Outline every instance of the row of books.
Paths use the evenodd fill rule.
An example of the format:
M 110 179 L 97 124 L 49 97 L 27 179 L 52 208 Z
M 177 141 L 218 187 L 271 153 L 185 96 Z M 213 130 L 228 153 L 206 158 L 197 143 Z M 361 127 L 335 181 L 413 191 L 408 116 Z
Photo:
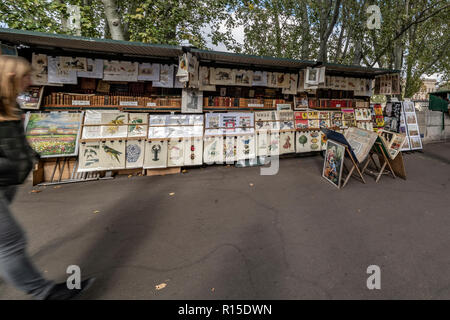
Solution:
M 350 99 L 310 99 L 312 98 L 308 99 L 308 104 L 309 108 L 317 108 L 315 109 L 324 108 L 337 108 L 335 109 L 342 108 L 369 108 L 369 102 L 365 101 Z
M 204 107 L 225 107 L 258 108 L 276 108 L 278 104 L 290 104 L 292 107 L 292 102 L 286 102 L 286 100 L 280 99 L 273 99 L 251 98 L 241 98 L 225 97 L 212 96 L 204 98 Z
M 43 98 L 43 106 L 61 105 L 72 106 L 129 106 L 152 107 L 164 106 L 171 107 L 181 107 L 181 97 L 160 97 L 162 98 L 140 96 L 118 95 L 105 95 L 83 94 L 75 94 L 58 92 L 54 92 Z

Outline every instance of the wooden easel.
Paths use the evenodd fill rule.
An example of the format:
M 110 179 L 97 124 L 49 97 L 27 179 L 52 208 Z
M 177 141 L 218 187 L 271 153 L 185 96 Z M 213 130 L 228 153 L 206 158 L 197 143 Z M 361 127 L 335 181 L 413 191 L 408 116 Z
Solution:
M 345 152 L 351 161 L 352 165 L 350 171 L 346 166 L 345 162 L 343 164 L 344 168 L 347 172 L 347 176 L 343 179 L 343 183 L 341 188 L 345 187 L 349 180 L 351 176 L 352 176 L 359 179 L 360 178 L 364 184 L 366 183 L 362 173 L 358 166 L 357 162 L 356 161 L 353 157 L 347 146 L 345 146 Z M 356 176 L 354 173 L 355 169 L 357 174 Z M 345 161 L 345 157 L 344 160 Z
M 377 183 L 383 174 L 391 174 L 394 179 L 396 178 L 395 173 L 391 165 L 391 161 L 389 157 L 386 153 L 381 143 L 377 141 L 372 148 L 363 167 L 362 172 L 363 173 L 367 172 L 370 176 L 371 175 L 375 177 Z M 369 170 L 368 167 L 369 163 L 373 164 L 376 170 L 377 171 Z M 379 166 L 374 159 L 374 154 L 378 155 Z M 397 157 L 401 156 L 401 151 L 397 156 Z

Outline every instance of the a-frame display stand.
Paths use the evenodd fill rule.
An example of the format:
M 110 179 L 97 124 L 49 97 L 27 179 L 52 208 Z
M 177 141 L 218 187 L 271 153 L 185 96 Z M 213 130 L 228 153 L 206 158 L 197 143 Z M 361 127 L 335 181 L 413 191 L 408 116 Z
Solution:
M 383 174 L 391 175 L 395 180 L 396 175 L 391 164 L 392 161 L 387 154 L 388 153 L 380 141 L 376 141 L 370 152 L 364 165 L 362 171 L 363 175 L 365 173 L 375 177 L 377 183 Z M 368 167 L 371 162 L 374 166 L 374 170 L 369 169 Z M 379 163 L 378 165 L 374 158 L 374 155 L 377 155 Z M 396 158 L 401 157 L 401 151 Z
M 345 154 L 350 160 L 351 164 L 351 168 L 349 170 L 345 163 L 345 156 L 344 159 L 344 165 L 343 163 L 344 168 L 347 172 L 347 173 L 346 177 L 342 177 L 343 181 L 341 188 L 345 187 L 349 180 L 352 176 L 357 179 L 359 179 L 360 178 L 363 183 L 366 183 L 361 170 L 359 169 L 357 161 L 354 157 L 350 151 L 348 146 L 346 144 L 345 149 Z

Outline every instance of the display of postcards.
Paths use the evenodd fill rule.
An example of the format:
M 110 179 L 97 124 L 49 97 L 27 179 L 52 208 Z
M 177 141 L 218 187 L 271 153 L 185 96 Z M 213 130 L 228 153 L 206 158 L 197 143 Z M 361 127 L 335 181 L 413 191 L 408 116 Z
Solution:
M 342 126 L 342 112 L 331 112 L 331 126 L 336 128 L 336 127 L 338 128 Z
M 154 63 L 139 63 L 138 68 L 138 80 L 143 81 L 159 81 L 160 79 L 160 64 Z
M 88 142 L 80 144 L 79 153 L 79 163 L 77 171 L 80 172 L 84 172 L 95 171 L 100 170 L 100 142 L 98 141 L 96 142 Z
M 103 80 L 108 81 L 123 81 L 136 82 L 138 78 L 138 62 L 122 61 L 116 61 L 104 60 Z
M 295 120 L 295 125 L 297 129 L 307 129 L 309 128 L 308 124 L 308 120 Z
M 265 71 L 254 71 L 253 73 L 252 82 L 252 86 L 267 86 L 267 72 Z
M 415 137 L 410 137 L 410 142 L 411 150 L 422 149 L 422 142 L 420 136 L 413 136 Z
M 311 128 L 318 128 L 316 129 L 320 128 L 320 120 L 316 119 L 308 119 L 308 127 Z
M 31 81 L 33 85 L 47 85 L 48 81 L 48 70 L 47 55 L 43 54 L 38 54 L 32 53 L 32 66 Z
M 251 86 L 252 84 L 253 71 L 249 70 L 234 70 L 235 78 L 235 85 L 246 86 Z
M 319 126 L 320 128 L 324 127 L 327 128 L 331 127 L 331 120 L 319 120 Z
M 218 128 L 222 127 L 221 126 L 221 114 L 217 113 L 206 113 L 205 125 L 205 129 Z
M 128 133 L 128 114 L 126 113 L 116 112 L 112 113 L 108 112 L 101 113 L 101 120 L 102 124 L 101 135 L 102 138 L 126 138 Z
M 236 137 L 234 136 L 226 136 L 224 139 L 223 149 L 224 159 L 226 163 L 232 163 L 232 162 L 236 161 Z
M 102 170 L 125 169 L 126 165 L 126 141 L 119 141 L 108 141 L 100 143 L 100 166 Z
M 415 125 L 409 125 L 408 123 L 408 129 L 409 135 L 410 137 L 415 136 L 420 136 L 419 130 L 418 126 L 414 124 Z
M 92 78 L 103 79 L 103 70 L 104 68 L 103 59 L 92 59 L 88 58 L 86 61 L 86 71 L 78 71 L 77 74 L 78 77 L 88 78 Z
M 68 70 L 62 69 L 61 64 L 59 57 L 47 56 L 48 68 L 48 82 L 50 83 L 73 84 L 77 84 L 77 70 Z
M 197 165 L 201 165 L 203 161 L 203 141 L 202 137 L 197 137 L 193 138 L 190 138 L 184 139 L 184 165 L 186 166 Z
M 256 144 L 255 140 L 256 140 L 254 135 L 243 135 L 237 137 L 236 148 L 237 160 L 251 159 L 255 158 L 256 154 Z
M 280 130 L 291 130 L 295 129 L 294 125 L 294 121 L 292 120 L 288 120 L 284 121 L 280 121 Z
M 145 148 L 145 144 L 147 143 L 143 140 L 130 140 L 126 142 L 126 168 L 142 168 L 144 164 Z
M 172 88 L 174 87 L 174 75 L 175 65 L 171 64 L 173 65 L 160 65 L 160 70 L 159 81 L 153 81 L 152 84 L 153 87 L 157 87 Z
M 266 156 L 268 155 L 269 139 L 270 135 L 267 133 L 258 133 L 257 136 L 257 155 L 260 156 Z
M 213 136 L 209 137 L 205 137 L 204 140 L 204 145 L 203 160 L 205 164 L 223 163 L 223 148 L 224 140 L 222 136 Z
M 210 68 L 210 82 L 211 84 L 220 85 L 234 85 L 235 83 L 235 74 L 232 69 L 222 68 Z
M 280 135 L 280 154 L 294 153 L 295 151 L 295 132 L 281 132 Z
M 199 67 L 199 74 L 200 90 L 205 91 L 216 91 L 216 86 L 210 83 L 210 71 L 207 66 L 203 66 Z
M 128 118 L 128 137 L 145 137 L 147 134 L 147 132 L 148 114 L 144 113 L 129 113 Z
M 168 141 L 167 158 L 167 166 L 170 167 L 176 167 L 183 166 L 184 162 L 184 140 L 182 139 L 171 139 Z
M 404 112 L 415 112 L 415 109 L 414 102 L 410 101 L 404 101 L 403 104 L 403 108 Z
M 145 147 L 144 168 L 147 169 L 162 168 L 166 168 L 167 166 L 168 144 L 168 140 L 148 140 Z

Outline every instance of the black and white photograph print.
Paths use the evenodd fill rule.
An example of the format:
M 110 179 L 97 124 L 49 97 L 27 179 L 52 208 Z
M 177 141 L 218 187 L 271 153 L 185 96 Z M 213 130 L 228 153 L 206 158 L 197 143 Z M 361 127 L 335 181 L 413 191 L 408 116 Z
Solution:
M 183 89 L 182 94 L 182 113 L 202 113 L 203 111 L 203 92 L 196 89 Z

